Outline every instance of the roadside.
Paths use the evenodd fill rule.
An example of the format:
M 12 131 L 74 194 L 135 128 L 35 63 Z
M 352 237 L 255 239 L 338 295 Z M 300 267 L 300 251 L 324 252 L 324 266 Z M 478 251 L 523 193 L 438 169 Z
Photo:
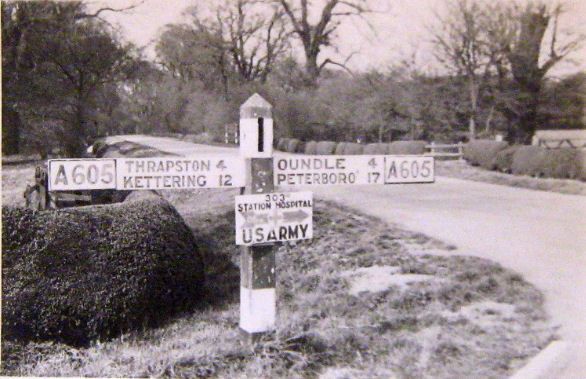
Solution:
M 140 377 L 161 376 L 186 378 L 199 377 L 243 378 L 248 377 L 411 377 L 444 378 L 462 377 L 507 378 L 554 338 L 554 331 L 548 324 L 539 291 L 515 273 L 485 259 L 451 255 L 450 246 L 420 234 L 389 226 L 379 220 L 324 201 L 317 201 L 314 209 L 314 240 L 282 244 L 277 253 L 278 330 L 274 336 L 252 347 L 240 344 L 238 332 L 238 248 L 234 243 L 233 218 L 233 198 L 239 191 L 184 190 L 163 193 L 192 228 L 206 261 L 209 290 L 216 300 L 211 307 L 180 317 L 162 328 L 133 333 L 83 349 L 74 349 L 63 345 L 40 343 L 18 350 L 22 360 L 11 361 L 13 375 L 60 376 Z
M 585 353 L 586 327 L 582 316 L 586 313 L 586 303 L 582 299 L 586 289 L 586 259 L 583 246 L 586 246 L 586 205 L 582 197 L 514 188 L 440 177 L 435 184 L 412 186 L 356 187 L 337 187 L 334 191 L 312 186 L 312 191 L 322 194 L 325 199 L 333 200 L 379 218 L 388 223 L 423 233 L 458 246 L 457 254 L 471 254 L 494 260 L 519 272 L 545 292 L 547 310 L 557 324 L 561 326 L 560 334 L 572 344 L 568 350 L 574 355 L 571 368 L 556 377 L 577 378 L 586 373 L 586 360 Z M 153 146 L 163 145 L 166 151 L 174 152 L 176 142 L 170 139 L 159 140 L 152 137 L 146 137 Z M 192 153 L 215 148 L 202 145 L 187 144 L 178 141 L 182 150 Z M 132 136 L 139 143 L 145 143 L 144 137 Z M 227 149 L 226 153 L 237 154 L 237 149 Z
M 560 329 L 561 336 L 569 342 L 568 357 L 570 366 L 556 377 L 572 379 L 584 377 L 586 370 L 586 303 L 583 299 L 586 289 L 586 203 L 582 196 L 546 192 L 444 177 L 440 166 L 436 183 L 429 185 L 406 186 L 398 185 L 375 187 L 310 187 L 317 196 L 343 204 L 391 224 L 422 233 L 457 246 L 457 253 L 474 255 L 496 261 L 520 273 L 545 293 L 546 309 Z M 536 182 L 564 182 L 552 179 L 532 179 Z M 167 141 L 164 148 L 173 150 L 173 142 Z M 192 151 L 199 151 L 200 145 L 192 145 Z M 569 181 L 581 187 L 584 183 Z M 160 144 L 155 140 L 149 140 L 155 145 Z M 232 154 L 237 154 L 237 150 L 232 148 Z M 511 177 L 505 174 L 491 173 Z
M 544 291 L 547 309 L 554 322 L 560 326 L 560 334 L 570 345 L 569 349 L 571 365 L 556 377 L 573 379 L 583 377 L 586 372 L 586 323 L 584 319 L 586 303 L 582 298 L 586 292 L 586 228 L 586 203 L 582 197 L 522 189 L 448 178 L 439 178 L 433 185 L 409 186 L 361 187 L 311 188 L 316 196 L 343 204 L 391 224 L 396 225 L 434 237 L 458 247 L 454 254 L 469 254 L 493 260 L 520 273 L 529 281 Z
M 521 176 L 486 170 L 479 167 L 475 167 L 470 165 L 464 161 L 454 160 L 448 160 L 444 161 L 436 160 L 436 175 L 454 178 L 508 186 L 529 189 L 567 194 L 586 196 L 586 183 L 578 180 L 543 178 L 536 178 L 528 176 Z

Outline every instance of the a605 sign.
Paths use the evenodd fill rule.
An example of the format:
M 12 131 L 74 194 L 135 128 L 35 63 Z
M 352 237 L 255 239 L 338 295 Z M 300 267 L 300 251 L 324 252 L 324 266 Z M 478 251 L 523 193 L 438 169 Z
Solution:
M 49 191 L 93 189 L 116 189 L 116 163 L 115 159 L 85 159 L 81 160 L 71 159 L 59 159 L 55 160 L 49 160 Z

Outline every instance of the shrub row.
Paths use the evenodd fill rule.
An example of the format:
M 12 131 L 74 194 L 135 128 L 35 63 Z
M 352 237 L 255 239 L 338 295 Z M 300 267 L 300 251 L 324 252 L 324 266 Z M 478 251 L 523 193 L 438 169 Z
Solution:
M 586 151 L 569 148 L 553 149 L 548 149 L 536 146 L 520 146 L 514 151 L 510 170 L 513 174 L 565 179 L 579 179 L 586 180 Z
M 472 140 L 464 146 L 464 159 L 474 166 L 480 166 L 486 169 L 494 169 L 494 161 L 498 152 L 508 147 L 508 143 L 503 141 L 485 140 Z
M 581 150 L 568 148 L 554 149 L 548 149 L 536 146 L 508 146 L 506 142 L 487 140 L 475 140 L 468 143 L 464 148 L 464 157 L 470 164 L 479 166 L 487 169 L 519 175 L 565 179 L 579 179 L 586 180 L 586 152 Z
M 284 138 L 280 138 L 275 146 L 277 150 L 293 153 L 302 153 L 310 155 L 329 155 L 333 154 L 340 155 L 380 154 L 409 155 L 416 155 L 425 154 L 426 141 L 397 141 L 389 143 L 373 143 L 365 145 L 350 142 L 314 141 L 303 142 L 297 139 Z
M 167 318 L 192 306 L 200 299 L 204 278 L 203 264 L 192 233 L 175 209 L 165 200 L 156 196 L 112 205 L 83 207 L 41 212 L 17 208 L 2 208 L 3 281 L 2 328 L 3 338 L 25 341 L 36 340 L 51 340 L 82 346 L 94 340 L 109 339 L 129 330 L 158 325 Z

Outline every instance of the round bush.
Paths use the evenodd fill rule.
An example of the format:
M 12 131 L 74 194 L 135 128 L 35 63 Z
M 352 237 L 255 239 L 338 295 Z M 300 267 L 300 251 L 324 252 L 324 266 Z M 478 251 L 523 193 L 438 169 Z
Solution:
M 388 144 L 386 143 L 371 143 L 364 146 L 364 154 L 371 155 L 383 155 L 387 154 L 388 148 Z
M 545 175 L 545 161 L 547 152 L 545 148 L 534 146 L 519 146 L 513 155 L 512 169 L 512 173 L 518 175 L 526 175 L 540 177 Z
M 328 141 L 319 141 L 321 142 L 317 142 L 317 146 L 316 151 L 318 155 L 331 155 L 335 153 L 336 146 L 336 142 Z
M 294 152 L 303 154 L 305 152 L 305 148 L 306 144 L 304 141 L 300 141 L 297 145 Z
M 301 141 L 297 139 L 293 138 L 288 141 L 285 151 L 292 153 L 295 153 Z
M 277 150 L 282 151 L 286 151 L 288 144 L 289 138 L 280 138 L 278 143 L 277 144 Z
M 546 150 L 543 165 L 543 173 L 545 177 L 564 179 L 577 179 L 581 178 L 582 170 L 582 155 L 579 150 L 570 148 L 562 148 L 556 149 Z
M 395 141 L 388 144 L 388 150 L 387 154 L 396 155 L 420 155 L 425 153 L 425 146 L 428 144 L 424 141 Z
M 360 144 L 356 143 L 346 143 L 344 147 L 344 154 L 347 155 L 361 155 L 363 152 L 364 146 Z
M 513 156 L 520 146 L 514 146 L 510 146 L 502 150 L 498 151 L 494 159 L 492 166 L 495 170 L 506 173 L 512 173 L 512 168 Z
M 317 142 L 315 141 L 309 141 L 305 144 L 305 148 L 304 153 L 310 155 L 316 155 L 317 153 Z
M 498 152 L 508 147 L 508 143 L 504 141 L 486 140 L 473 140 L 464 145 L 464 159 L 474 166 L 480 166 L 486 169 L 495 169 L 494 164 L 495 158 Z
M 203 264 L 192 233 L 174 208 L 163 199 L 153 198 L 110 205 L 74 208 L 40 212 L 17 208 L 5 208 L 2 213 L 3 283 L 2 328 L 4 338 L 23 340 L 51 340 L 79 346 L 87 345 L 90 341 L 108 339 L 130 330 L 157 325 L 169 317 L 191 307 L 201 299 L 204 277 Z
M 103 156 L 106 151 L 108 147 L 107 143 L 101 140 L 97 140 L 99 141 L 94 142 L 92 146 L 92 151 L 93 155 L 99 158 Z
M 345 142 L 339 142 L 336 147 L 334 154 L 339 155 L 344 155 L 345 153 L 345 146 L 349 143 Z

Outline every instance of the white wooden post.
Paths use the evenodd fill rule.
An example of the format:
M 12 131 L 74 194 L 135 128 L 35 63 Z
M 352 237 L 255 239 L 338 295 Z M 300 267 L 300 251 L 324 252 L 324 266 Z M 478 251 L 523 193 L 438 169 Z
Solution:
M 435 143 L 433 140 L 430 145 L 430 152 L 432 156 L 435 156 Z
M 458 144 L 458 150 L 459 158 L 457 159 L 462 160 L 463 160 L 463 143 L 461 140 Z
M 241 255 L 240 321 L 239 325 L 246 342 L 253 342 L 264 334 L 275 330 L 276 314 L 275 269 L 275 250 L 273 242 L 242 248 Z M 240 108 L 240 155 L 246 159 L 246 170 L 247 178 L 244 193 L 249 194 L 259 194 L 270 193 L 274 191 L 273 172 L 272 145 L 273 133 L 272 106 L 259 95 L 255 94 L 246 101 Z

